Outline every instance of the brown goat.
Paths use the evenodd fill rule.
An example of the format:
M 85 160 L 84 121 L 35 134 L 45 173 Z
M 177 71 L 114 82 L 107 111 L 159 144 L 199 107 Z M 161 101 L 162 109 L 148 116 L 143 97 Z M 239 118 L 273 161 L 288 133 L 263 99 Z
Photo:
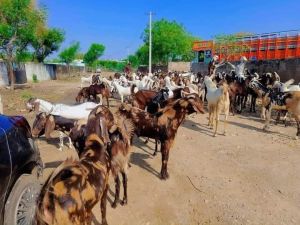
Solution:
M 266 117 L 264 129 L 269 129 L 269 125 L 271 118 L 271 114 L 272 110 L 285 111 L 289 112 L 295 119 L 297 126 L 297 132 L 295 138 L 296 139 L 298 139 L 300 135 L 300 92 L 291 92 L 286 94 L 284 98 L 284 103 L 282 106 L 274 104 L 268 94 L 264 95 L 262 99 L 262 104 L 264 108 L 265 106 Z
M 60 165 L 52 174 L 41 190 L 37 206 L 36 219 L 37 225 L 56 225 L 60 224 L 87 225 L 91 225 L 93 207 L 100 201 L 101 202 L 102 224 L 107 224 L 106 217 L 106 206 L 108 185 L 109 165 L 109 160 L 102 141 L 96 134 L 92 134 L 87 138 L 85 150 L 78 161 L 67 160 Z
M 120 204 L 124 205 L 127 204 L 128 199 L 127 194 L 127 174 L 129 162 L 130 154 L 130 141 L 133 134 L 134 127 L 131 121 L 123 117 L 119 117 L 117 123 L 115 130 L 111 129 L 110 132 L 110 138 L 111 142 L 108 148 L 110 158 L 112 174 L 114 178 L 115 182 L 115 198 L 112 207 L 116 207 L 119 201 L 120 189 L 120 184 L 119 173 L 121 173 L 122 177 L 124 193 L 123 199 Z
M 95 101 L 98 95 L 100 98 L 100 102 L 101 106 L 103 103 L 102 99 L 105 98 L 106 98 L 107 102 L 107 106 L 109 109 L 109 103 L 110 91 L 103 83 L 99 85 L 98 84 L 94 84 L 89 87 L 89 95 L 94 97 L 93 98 Z
M 116 191 L 115 192 L 115 199 L 112 205 L 115 208 L 119 202 L 120 188 L 120 184 L 119 173 L 121 173 L 123 179 L 124 196 L 121 204 L 127 204 L 127 170 L 129 162 L 130 145 L 130 141 L 133 134 L 133 126 L 131 121 L 122 116 L 115 119 L 109 109 L 103 106 L 99 106 L 92 110 L 90 114 L 86 125 L 80 122 L 76 123 L 74 128 L 71 130 L 70 135 L 71 139 L 77 141 L 80 146 L 84 140 L 86 136 L 92 133 L 96 133 L 99 137 L 103 138 L 104 142 L 108 147 L 107 149 L 110 159 L 112 174 L 114 178 Z M 83 150 L 79 147 L 78 151 L 80 152 Z M 75 146 L 78 146 L 75 142 Z
M 295 138 L 298 139 L 300 135 L 300 92 L 292 92 L 286 99 L 285 101 L 286 107 L 287 110 L 292 114 L 296 121 L 297 125 L 297 132 Z
M 38 114 L 37 114 L 32 127 L 32 133 L 33 137 L 39 137 L 45 134 L 46 139 L 48 142 L 51 138 L 51 133 L 55 130 L 60 131 L 60 146 L 59 150 L 62 150 L 63 146 L 63 133 L 69 132 L 74 126 L 76 120 L 72 119 L 68 119 L 63 117 L 51 115 L 46 115 L 46 113 L 42 112 Z M 72 145 L 70 138 L 69 139 L 69 149 L 70 147 L 71 149 Z
M 90 96 L 89 87 L 85 87 L 81 89 L 78 94 L 76 98 L 75 97 L 76 103 L 80 103 L 82 99 L 83 102 L 88 101 L 90 100 Z
M 140 90 L 135 93 L 132 92 L 132 104 L 133 106 L 144 110 L 146 107 L 158 93 L 157 91 L 147 90 Z
M 144 111 L 132 106 L 123 104 L 119 109 L 118 114 L 124 115 L 128 118 L 132 120 L 135 126 L 135 132 L 138 136 L 142 136 L 160 140 L 161 144 L 162 163 L 161 172 L 161 178 L 166 180 L 169 176 L 167 169 L 167 165 L 168 161 L 170 148 L 172 147 L 177 131 L 179 127 L 185 118 L 186 114 L 190 114 L 196 112 L 204 113 L 203 104 L 198 95 L 192 93 L 191 95 L 175 101 L 171 103 L 157 113 L 157 115 L 152 115 Z

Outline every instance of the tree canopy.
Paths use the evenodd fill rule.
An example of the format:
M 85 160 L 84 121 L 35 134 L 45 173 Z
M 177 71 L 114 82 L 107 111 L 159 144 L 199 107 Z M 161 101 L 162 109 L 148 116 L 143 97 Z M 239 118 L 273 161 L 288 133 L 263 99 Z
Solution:
M 34 53 L 35 57 L 38 61 L 39 62 L 43 62 L 46 57 L 55 51 L 59 49 L 61 44 L 64 40 L 64 33 L 62 30 L 54 28 L 45 28 L 40 32 L 38 32 L 33 41 L 32 45 L 35 51 Z
M 178 61 L 182 60 L 185 61 L 189 61 L 193 58 L 192 47 L 192 43 L 196 38 L 191 35 L 183 26 L 175 21 L 169 21 L 165 19 L 161 19 L 153 23 L 152 30 L 152 59 L 153 63 L 160 64 L 165 64 L 169 61 Z M 147 64 L 148 60 L 149 46 L 149 26 L 143 31 L 142 37 L 144 44 L 137 50 L 136 54 L 141 64 Z
M 27 60 L 34 55 L 40 62 L 49 54 L 58 49 L 59 45 L 63 40 L 63 36 L 62 32 L 56 29 L 48 29 L 45 24 L 46 20 L 46 15 L 45 10 L 37 8 L 34 0 L 0 0 L 0 57 L 4 59 L 6 63 L 12 88 L 14 85 L 14 75 L 12 63 L 22 60 Z M 29 47 L 33 47 L 37 52 L 33 55 Z M 46 32 L 39 32 L 42 30 Z
M 102 56 L 105 50 L 105 46 L 101 44 L 93 43 L 90 47 L 86 53 L 83 58 L 84 64 L 85 62 L 88 66 L 92 66 L 98 58 Z
M 69 65 L 76 57 L 77 54 L 79 50 L 80 46 L 79 42 L 76 42 L 70 45 L 70 46 L 66 48 L 62 51 L 60 52 L 59 57 L 61 61 Z

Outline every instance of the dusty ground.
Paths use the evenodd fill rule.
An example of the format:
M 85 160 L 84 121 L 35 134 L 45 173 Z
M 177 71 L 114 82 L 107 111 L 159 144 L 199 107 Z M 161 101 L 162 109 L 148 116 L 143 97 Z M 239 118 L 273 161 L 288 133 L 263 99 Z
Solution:
M 153 157 L 153 143 L 145 145 L 142 139 L 135 139 L 132 151 L 128 185 L 129 191 L 129 201 L 127 206 L 118 206 L 117 210 L 110 207 L 113 191 L 109 194 L 107 217 L 110 225 L 168 225 L 174 224 L 191 225 L 196 224 L 211 225 L 258 224 L 263 225 L 300 224 L 300 142 L 293 139 L 296 132 L 296 127 L 285 127 L 281 125 L 273 125 L 268 133 L 262 132 L 262 123 L 258 116 L 245 114 L 231 117 L 227 136 L 220 135 L 216 138 L 212 137 L 212 132 L 206 127 L 207 115 L 191 115 L 179 129 L 175 143 L 171 151 L 169 165 L 170 179 L 162 182 L 159 177 L 161 159 L 160 155 Z M 6 90 L 0 90 L 4 100 L 5 113 L 10 115 L 17 114 L 25 115 L 32 124 L 34 114 L 29 114 L 25 111 L 24 102 L 30 96 L 36 96 L 56 102 L 74 103 L 75 96 L 79 89 L 79 81 L 51 81 L 35 84 L 30 88 L 13 92 Z M 45 166 L 44 179 L 61 161 L 76 153 L 66 147 L 63 152 L 59 152 L 56 145 L 47 144 L 41 139 L 38 144 Z M 101 217 L 99 206 L 94 209 L 94 214 L 97 219 L 94 223 L 98 225 Z M 114 101 L 112 105 L 116 106 L 118 102 Z M 111 181 L 111 190 L 115 189 Z M 220 132 L 223 128 L 221 123 Z

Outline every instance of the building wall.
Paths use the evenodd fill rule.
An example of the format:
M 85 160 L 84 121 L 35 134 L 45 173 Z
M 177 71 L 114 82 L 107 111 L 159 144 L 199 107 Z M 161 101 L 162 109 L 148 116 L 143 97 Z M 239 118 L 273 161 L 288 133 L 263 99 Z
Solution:
M 251 71 L 249 72 L 257 72 L 258 74 L 262 74 L 268 72 L 277 72 L 280 76 L 283 82 L 293 78 L 297 83 L 300 82 L 300 60 L 299 58 L 297 59 L 273 60 L 259 61 L 249 61 L 246 67 Z M 208 65 L 203 63 L 192 63 L 192 72 L 200 72 L 205 75 L 208 73 Z M 230 67 L 227 66 L 219 68 L 222 72 L 225 68 L 225 70 L 230 71 Z M 233 63 L 238 65 L 238 62 Z
M 54 66 L 52 65 L 47 65 L 40 63 L 25 63 L 25 69 L 27 80 L 28 81 L 32 81 L 33 75 L 36 75 L 39 81 L 50 80 L 56 79 L 56 75 L 54 70 Z
M 5 86 L 9 84 L 8 77 L 7 69 L 5 64 L 4 62 L 0 62 L 0 87 L 3 86 Z
M 168 71 L 171 72 L 177 71 L 182 72 L 190 72 L 191 70 L 191 63 L 189 62 L 169 62 L 168 65 Z
M 24 64 L 19 64 L 17 69 L 14 70 L 17 85 L 18 84 L 20 84 L 28 82 L 32 82 L 33 75 L 36 75 L 38 80 L 41 81 L 58 79 L 62 78 L 67 77 L 69 76 L 68 71 L 68 69 L 66 65 L 56 65 L 52 64 L 34 63 L 26 63 Z M 8 74 L 6 66 L 4 62 L 0 62 L 0 87 L 9 85 Z M 70 66 L 70 74 L 73 76 L 84 75 L 84 67 Z

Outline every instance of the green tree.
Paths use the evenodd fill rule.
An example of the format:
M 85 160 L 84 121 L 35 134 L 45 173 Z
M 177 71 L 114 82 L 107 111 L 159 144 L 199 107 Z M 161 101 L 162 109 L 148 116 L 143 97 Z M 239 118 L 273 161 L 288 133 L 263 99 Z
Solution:
M 153 22 L 152 33 L 152 58 L 153 63 L 165 64 L 169 61 L 175 61 L 182 60 L 189 61 L 193 58 L 192 47 L 193 41 L 197 39 L 191 35 L 183 26 L 175 21 L 170 21 L 163 19 Z M 146 55 L 148 52 L 147 48 L 149 47 L 149 26 L 144 31 L 142 36 L 144 44 L 136 53 L 140 59 L 141 62 L 146 63 Z
M 70 76 L 70 63 L 74 61 L 79 50 L 80 46 L 79 42 L 72 43 L 70 47 L 64 49 L 59 55 L 60 60 L 65 63 L 66 63 L 68 67 L 68 72 Z
M 13 69 L 13 64 L 16 60 L 17 55 L 25 51 L 28 46 L 33 41 L 35 32 L 37 28 L 38 23 L 44 21 L 45 15 L 43 11 L 39 10 L 35 7 L 35 3 L 28 0 L 1 0 L 0 3 L 0 53 L 2 57 L 6 62 L 10 81 L 12 89 L 14 88 L 14 84 L 15 80 Z
M 59 29 L 53 28 L 47 29 L 49 28 L 44 28 L 39 32 L 38 32 L 33 41 L 32 45 L 35 51 L 34 53 L 35 57 L 38 61 L 39 62 L 43 62 L 46 57 L 55 51 L 59 49 L 61 44 L 64 40 L 64 33 L 63 31 Z
M 85 54 L 80 52 L 79 51 L 76 55 L 75 59 L 82 60 L 83 60 Z
M 105 50 L 105 46 L 101 44 L 93 43 L 90 47 L 86 53 L 83 58 L 84 63 L 85 63 L 89 66 L 93 66 L 97 59 L 102 56 Z
M 136 68 L 138 67 L 140 63 L 139 59 L 137 55 L 129 55 L 127 59 L 128 63 L 129 61 L 133 67 Z

